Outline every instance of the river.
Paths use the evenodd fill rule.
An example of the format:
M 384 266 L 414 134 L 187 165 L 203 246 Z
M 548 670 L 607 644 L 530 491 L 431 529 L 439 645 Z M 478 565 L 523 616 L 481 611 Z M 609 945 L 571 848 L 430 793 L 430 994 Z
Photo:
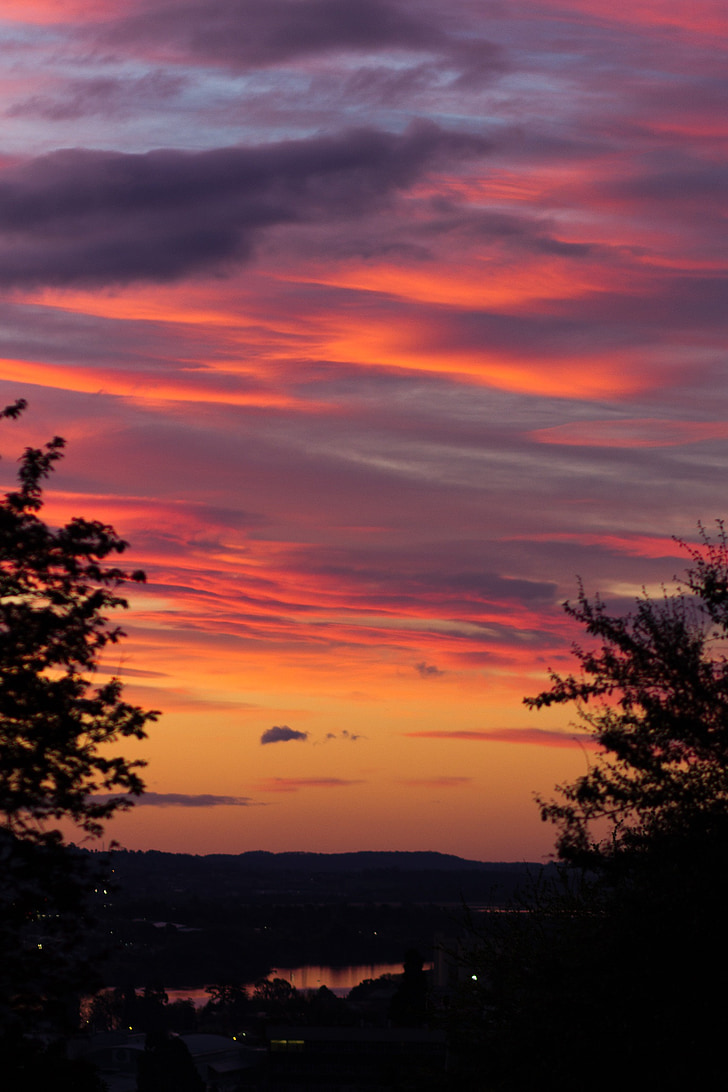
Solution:
M 317 989 L 325 985 L 338 996 L 343 997 L 355 986 L 365 979 L 379 977 L 385 974 L 402 974 L 403 968 L 401 963 L 390 964 L 356 965 L 337 967 L 309 965 L 293 968 L 273 968 L 267 978 L 283 978 L 299 990 Z M 209 1001 L 209 995 L 204 988 L 194 989 L 166 989 L 170 1003 L 182 999 L 191 999 L 198 1009 Z M 243 983 L 247 988 L 252 989 L 255 983 Z

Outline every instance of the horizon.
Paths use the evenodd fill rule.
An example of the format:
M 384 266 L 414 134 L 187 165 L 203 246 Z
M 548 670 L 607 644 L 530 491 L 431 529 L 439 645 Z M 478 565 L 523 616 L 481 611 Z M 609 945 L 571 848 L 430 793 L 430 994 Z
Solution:
M 516 8 L 440 0 L 204 0 L 70 0 L 10 0 L 0 18 L 11 61 L 0 84 L 4 125 L 0 156 L 1 405 L 28 399 L 22 419 L 2 422 L 0 488 L 11 488 L 19 452 L 60 435 L 68 440 L 65 457 L 47 484 L 45 516 L 56 525 L 77 516 L 109 522 L 131 545 L 124 562 L 147 573 L 148 584 L 129 588 L 124 642 L 106 649 L 98 677 L 120 676 L 128 701 L 163 713 L 144 743 L 124 746 L 126 757 L 146 760 L 147 794 L 106 828 L 125 848 L 183 853 L 436 851 L 485 862 L 540 861 L 553 852 L 555 832 L 534 803 L 585 772 L 595 752 L 570 709 L 527 710 L 522 702 L 577 666 L 569 649 L 583 637 L 561 606 L 583 586 L 621 612 L 645 589 L 658 595 L 690 561 L 684 549 L 724 514 L 728 415 L 725 227 L 727 10 L 715 0 L 651 1 L 621 11 L 604 0 L 526 0 Z
M 456 854 L 432 850 L 399 850 L 395 849 L 379 850 L 360 849 L 349 851 L 320 852 L 315 850 L 285 850 L 275 851 L 256 849 L 249 849 L 234 853 L 223 853 L 214 851 L 205 853 L 190 853 L 183 850 L 159 850 L 153 847 L 142 849 L 133 849 L 120 845 L 104 848 L 97 846 L 87 846 L 71 843 L 75 848 L 105 855 L 119 852 L 168 854 L 176 856 L 217 857 L 234 857 L 260 855 L 275 857 L 283 856 L 294 857 L 314 856 L 319 857 L 332 857 L 379 856 L 387 855 L 394 856 L 406 855 L 410 857 L 423 856 L 453 858 L 466 864 L 481 864 L 491 866 L 523 866 L 548 864 L 550 861 L 520 860 L 486 860 L 466 858 Z

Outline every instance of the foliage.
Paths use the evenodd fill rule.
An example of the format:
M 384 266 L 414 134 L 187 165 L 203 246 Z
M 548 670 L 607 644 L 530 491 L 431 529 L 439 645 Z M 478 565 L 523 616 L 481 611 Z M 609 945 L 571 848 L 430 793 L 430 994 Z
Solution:
M 145 724 L 158 716 L 123 701 L 121 682 L 116 678 L 95 687 L 88 680 L 105 648 L 125 636 L 121 628 L 110 625 L 106 612 L 129 605 L 117 591 L 123 583 L 144 581 L 144 574 L 106 564 L 107 558 L 124 552 L 128 545 L 109 525 L 77 518 L 54 530 L 38 516 L 43 505 L 42 484 L 62 455 L 64 441 L 57 436 L 42 449 L 27 448 L 20 462 L 19 488 L 6 494 L 0 505 L 0 806 L 5 828 L 24 839 L 48 841 L 48 820 L 71 819 L 84 833 L 100 835 L 103 821 L 128 804 L 127 799 L 97 799 L 95 794 L 116 791 L 138 795 L 144 786 L 136 771 L 143 763 L 108 754 L 103 748 L 123 738 L 143 739 Z M 25 405 L 19 401 L 1 415 L 15 417 Z
M 147 1034 L 144 1052 L 139 1059 L 139 1070 L 137 1084 L 138 1092 L 205 1092 L 205 1083 L 197 1072 L 190 1052 L 182 1039 L 170 1036 L 162 1031 Z
M 278 977 L 270 979 L 262 979 L 257 981 L 251 999 L 251 1006 L 258 1011 L 264 1012 L 269 1019 L 278 1021 L 295 1022 L 300 1018 L 302 1009 L 302 995 L 288 980 Z
M 540 803 L 543 817 L 558 824 L 558 851 L 562 859 L 594 867 L 625 854 L 649 850 L 672 838 L 726 830 L 728 819 L 728 661 L 725 652 L 728 635 L 728 543 L 721 523 L 717 542 L 711 542 L 701 527 L 702 547 L 691 551 L 693 563 L 683 586 L 657 600 L 644 593 L 629 615 L 610 615 L 600 597 L 590 601 L 580 586 L 577 604 L 564 604 L 568 614 L 584 626 L 597 645 L 573 648 L 581 669 L 579 675 L 552 675 L 552 688 L 525 702 L 533 708 L 574 703 L 581 722 L 587 726 L 602 750 L 586 774 L 561 789 L 561 800 Z
M 64 1045 L 57 1041 L 46 1046 L 24 1039 L 0 1037 L 0 1057 L 2 1061 L 2 1071 L 3 1087 L 14 1092 L 95 1092 L 108 1092 L 108 1086 L 100 1077 L 91 1063 L 84 1059 L 69 1059 L 66 1055 Z
M 657 599 L 643 593 L 630 614 L 610 614 L 600 597 L 590 601 L 580 587 L 577 603 L 564 606 L 592 640 L 574 649 L 581 671 L 564 676 L 553 673 L 551 688 L 526 702 L 535 708 L 572 703 L 600 749 L 586 774 L 560 789 L 560 798 L 540 803 L 542 816 L 558 827 L 557 850 L 565 866 L 563 891 L 537 903 L 526 917 L 514 916 L 495 949 L 491 946 L 488 1033 L 501 1071 L 492 1088 L 544 1087 L 558 1067 L 560 1089 L 610 1089 L 626 1080 L 634 1087 L 707 1087 L 719 1063 L 726 1005 L 706 987 L 710 977 L 720 983 L 728 972 L 728 949 L 725 938 L 723 874 L 728 853 L 728 546 L 722 523 L 715 542 L 703 531 L 683 582 Z
M 238 1032 L 248 1012 L 248 995 L 245 986 L 235 983 L 228 982 L 206 986 L 206 991 L 210 996 L 210 1000 L 203 1011 L 206 1019 L 211 1022 L 224 1034 L 232 1036 Z
M 146 724 L 158 715 L 123 701 L 121 683 L 115 678 L 95 686 L 91 679 L 104 650 L 124 637 L 123 630 L 110 624 L 107 612 L 128 606 L 119 589 L 124 583 L 144 580 L 142 572 L 128 572 L 107 562 L 128 546 L 107 524 L 76 518 L 56 529 L 42 520 L 43 483 L 62 456 L 64 441 L 57 436 L 42 449 L 27 448 L 20 460 L 18 487 L 0 499 L 0 860 L 4 880 L 0 894 L 0 1014 L 8 1028 L 9 1019 L 32 1015 L 73 985 L 84 962 L 77 941 L 84 928 L 83 912 L 94 879 L 84 867 L 83 855 L 67 846 L 57 823 L 70 820 L 83 835 L 100 835 L 104 821 L 144 788 L 137 770 L 140 764 L 108 750 L 121 739 L 144 739 Z M 14 419 L 26 408 L 22 400 L 0 412 L 0 417 Z

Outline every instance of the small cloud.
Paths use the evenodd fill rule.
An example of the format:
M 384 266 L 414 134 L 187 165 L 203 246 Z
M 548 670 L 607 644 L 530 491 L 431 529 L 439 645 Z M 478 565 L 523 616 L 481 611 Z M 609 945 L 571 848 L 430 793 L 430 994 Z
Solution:
M 267 744 L 291 741 L 291 740 L 304 741 L 308 740 L 308 733 L 293 729 L 284 725 L 282 726 L 274 726 L 262 733 L 260 741 L 261 744 Z
M 327 733 L 324 742 L 331 740 L 343 740 L 353 742 L 366 737 L 360 733 L 349 732 L 348 730 L 342 730 L 339 734 L 332 732 Z
M 430 778 L 402 779 L 397 782 L 408 787 L 443 788 L 454 788 L 462 786 L 473 781 L 473 778 L 464 776 L 442 776 Z
M 145 678 L 165 678 L 169 677 L 167 673 L 130 667 L 125 665 L 120 665 L 115 668 L 102 666 L 97 668 L 97 674 L 115 677 L 121 677 L 123 676 Z
M 568 733 L 552 730 L 532 728 L 505 728 L 477 731 L 463 730 L 419 731 L 402 733 L 409 738 L 429 738 L 486 742 L 499 742 L 529 744 L 538 744 L 543 746 L 571 748 L 576 746 L 591 745 L 596 746 L 596 742 L 590 733 Z
M 207 794 L 160 793 L 150 792 L 145 792 L 141 796 L 135 797 L 110 794 L 102 794 L 94 795 L 91 799 L 98 803 L 106 803 L 112 800 L 120 800 L 132 802 L 136 807 L 142 806 L 163 807 L 185 807 L 200 808 L 222 806 L 253 806 L 254 802 L 249 797 L 227 796 Z
M 360 780 L 350 780 L 335 778 L 280 778 L 276 777 L 264 780 L 256 786 L 258 791 L 267 792 L 296 792 L 303 788 L 336 788 L 353 786 L 365 783 Z
M 415 664 L 414 668 L 420 676 L 422 678 L 428 678 L 441 676 L 446 673 L 433 664 L 429 664 L 424 661 L 422 661 Z

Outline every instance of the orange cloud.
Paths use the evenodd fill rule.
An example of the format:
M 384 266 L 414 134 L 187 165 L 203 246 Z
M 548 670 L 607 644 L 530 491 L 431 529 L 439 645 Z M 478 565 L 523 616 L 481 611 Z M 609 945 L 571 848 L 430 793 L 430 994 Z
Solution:
M 624 535 L 605 533 L 546 532 L 508 537 L 502 541 L 569 542 L 587 546 L 595 546 L 632 556 L 648 558 L 685 558 L 685 551 L 674 538 L 644 535 Z
M 236 390 L 234 385 L 217 383 L 215 370 L 201 371 L 193 378 L 187 379 L 178 373 L 174 378 L 168 379 L 155 372 L 95 368 L 89 369 L 72 366 L 6 358 L 0 360 L 0 380 L 20 384 L 28 384 L 82 393 L 99 393 L 130 398 L 140 405 L 153 404 L 162 401 L 200 403 L 212 403 L 241 406 L 280 407 L 296 405 L 295 400 L 271 390 Z
M 59 11 L 59 0 L 4 0 L 2 10 L 2 19 L 41 25 L 81 18 L 91 20 L 95 19 L 100 21 L 109 17 L 111 4 L 101 7 L 93 0 L 63 0 L 62 11 Z
M 630 448 L 676 446 L 728 438 L 728 422 L 722 421 L 704 422 L 671 420 L 663 418 L 636 418 L 632 419 L 582 421 L 530 431 L 527 436 L 539 443 L 569 446 Z
M 616 7 L 607 0 L 567 0 L 559 5 L 559 11 L 564 12 L 583 13 L 612 24 L 622 23 L 650 28 L 668 28 L 709 35 L 724 35 L 728 30 L 728 18 L 723 0 L 702 0 L 698 3 L 687 5 L 680 0 L 642 0 L 628 5 Z M 553 0 L 533 0 L 533 7 L 553 11 Z
M 596 745 L 590 735 L 585 733 L 571 733 L 567 735 L 561 732 L 535 728 L 515 728 L 511 729 L 492 729 L 480 731 L 459 730 L 423 731 L 402 733 L 409 738 L 427 738 L 476 742 L 492 742 L 526 744 L 553 747 L 571 748 Z
M 473 777 L 455 776 L 441 776 L 429 778 L 403 779 L 398 780 L 397 783 L 403 785 L 414 788 L 458 788 L 473 781 Z

